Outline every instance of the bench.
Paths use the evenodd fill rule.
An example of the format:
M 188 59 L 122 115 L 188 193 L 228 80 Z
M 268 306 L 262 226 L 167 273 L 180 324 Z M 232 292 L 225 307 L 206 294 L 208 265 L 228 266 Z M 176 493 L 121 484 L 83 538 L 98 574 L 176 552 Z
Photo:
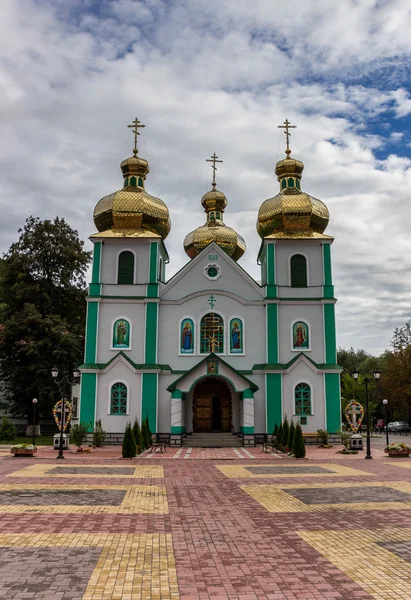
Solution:
M 151 453 L 155 453 L 159 448 L 161 453 L 166 452 L 166 441 L 164 440 L 159 440 L 156 435 L 154 435 L 152 440 L 151 449 Z
M 266 452 L 267 453 L 271 447 L 275 452 L 277 452 L 276 445 L 275 447 L 276 441 L 276 437 L 272 435 L 269 441 L 267 437 L 262 443 L 262 452 Z

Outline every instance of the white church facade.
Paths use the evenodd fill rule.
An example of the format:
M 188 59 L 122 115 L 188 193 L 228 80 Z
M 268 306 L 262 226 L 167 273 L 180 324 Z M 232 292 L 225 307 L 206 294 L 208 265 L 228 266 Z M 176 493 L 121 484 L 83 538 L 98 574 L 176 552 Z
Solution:
M 340 388 L 340 369 L 336 363 L 335 302 L 331 266 L 331 237 L 324 234 L 329 218 L 327 206 L 301 190 L 302 162 L 291 157 L 288 142 L 288 124 L 286 120 L 287 145 L 286 158 L 276 164 L 276 173 L 280 186 L 279 193 L 262 203 L 257 215 L 257 231 L 262 240 L 258 260 L 261 267 L 261 281 L 257 282 L 236 263 L 245 251 L 245 240 L 223 222 L 227 199 L 215 184 L 215 155 L 210 159 L 214 167 L 213 188 L 202 197 L 202 204 L 206 214 L 206 223 L 187 235 L 183 245 L 191 261 L 167 281 L 166 268 L 169 258 L 164 241 L 171 227 L 168 208 L 164 202 L 146 192 L 146 180 L 149 170 L 148 161 L 138 156 L 137 139 L 139 123 L 135 120 L 135 153 L 121 163 L 123 188 L 101 199 L 94 210 L 94 221 L 98 231 L 91 236 L 94 247 L 91 285 L 89 289 L 84 363 L 81 367 L 80 421 L 93 424 L 99 419 L 108 433 L 123 433 L 128 421 L 149 417 L 151 431 L 170 436 L 171 444 L 180 445 L 182 437 L 195 432 L 231 432 L 241 435 L 245 444 L 253 444 L 257 435 L 270 432 L 286 416 L 301 424 L 304 433 L 312 433 L 319 429 L 335 432 L 341 425 Z

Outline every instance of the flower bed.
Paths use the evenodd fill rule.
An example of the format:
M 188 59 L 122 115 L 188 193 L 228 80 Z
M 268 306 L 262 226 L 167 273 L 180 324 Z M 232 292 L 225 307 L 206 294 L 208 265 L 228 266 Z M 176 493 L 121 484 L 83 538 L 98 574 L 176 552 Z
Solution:
M 33 456 L 37 451 L 37 447 L 34 446 L 29 444 L 19 444 L 11 447 L 11 453 L 15 455 L 16 456 Z
M 386 453 L 390 456 L 398 457 L 403 456 L 408 457 L 410 453 L 411 449 L 411 447 L 406 445 L 407 444 L 399 443 L 394 443 L 387 446 L 384 451 Z

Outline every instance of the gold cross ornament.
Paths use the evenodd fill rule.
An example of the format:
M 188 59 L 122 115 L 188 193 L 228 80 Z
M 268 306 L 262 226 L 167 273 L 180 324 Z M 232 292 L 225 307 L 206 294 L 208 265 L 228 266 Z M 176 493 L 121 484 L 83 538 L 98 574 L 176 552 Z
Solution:
M 212 186 L 215 187 L 216 187 L 215 173 L 217 169 L 216 164 L 217 163 L 223 163 L 223 160 L 218 160 L 218 156 L 214 153 L 211 157 L 211 159 L 206 159 L 206 162 L 210 162 L 214 164 L 212 165 L 213 171 L 213 177 Z
M 137 156 L 138 152 L 137 143 L 137 138 L 140 134 L 138 130 L 140 128 L 144 128 L 145 126 L 139 121 L 137 117 L 136 117 L 132 124 L 127 126 L 129 128 L 135 128 L 131 130 L 134 134 L 134 147 L 133 152 L 134 156 Z
M 286 118 L 285 122 L 284 120 L 284 125 L 279 125 L 278 128 L 282 128 L 286 130 L 284 132 L 286 136 L 286 142 L 287 146 L 286 151 L 287 157 L 291 154 L 291 150 L 289 146 L 289 136 L 290 138 L 291 134 L 289 131 L 290 128 L 295 128 L 298 126 L 292 126 L 288 120 L 288 118 Z

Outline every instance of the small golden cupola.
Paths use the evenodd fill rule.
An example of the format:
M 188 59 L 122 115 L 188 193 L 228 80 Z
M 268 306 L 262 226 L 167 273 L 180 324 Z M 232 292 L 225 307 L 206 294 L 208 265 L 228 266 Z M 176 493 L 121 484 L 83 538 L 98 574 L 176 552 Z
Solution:
M 223 214 L 227 204 L 227 199 L 224 193 L 216 189 L 216 183 L 215 174 L 217 169 L 215 163 L 222 163 L 215 153 L 206 161 L 212 163 L 213 173 L 212 189 L 205 194 L 201 199 L 201 203 L 207 216 L 207 222 L 188 234 L 184 241 L 184 249 L 188 256 L 192 259 L 211 243 L 214 242 L 220 246 L 232 259 L 236 261 L 244 254 L 246 247 L 244 239 L 236 232 L 231 228 L 225 225 L 223 221 Z
M 102 198 L 97 204 L 94 210 L 93 219 L 99 233 L 93 234 L 91 238 L 104 237 L 160 237 L 165 240 L 171 228 L 171 225 L 168 208 L 162 200 L 147 193 L 145 189 L 145 181 L 150 169 L 147 160 L 138 156 L 137 139 L 140 134 L 138 130 L 144 126 L 137 118 L 129 126 L 134 134 L 134 143 L 133 156 L 123 160 L 120 166 L 123 174 L 123 188 Z
M 277 162 L 275 170 L 280 186 L 280 192 L 275 196 L 264 201 L 260 207 L 257 220 L 257 231 L 261 238 L 326 238 L 330 237 L 323 234 L 329 222 L 329 213 L 327 207 L 322 201 L 315 198 L 302 191 L 301 186 L 301 181 L 304 164 L 300 161 L 291 157 L 291 150 L 289 146 L 290 128 L 296 128 L 286 119 L 283 125 L 277 127 L 285 129 L 287 143 L 286 152 L 286 158 Z

